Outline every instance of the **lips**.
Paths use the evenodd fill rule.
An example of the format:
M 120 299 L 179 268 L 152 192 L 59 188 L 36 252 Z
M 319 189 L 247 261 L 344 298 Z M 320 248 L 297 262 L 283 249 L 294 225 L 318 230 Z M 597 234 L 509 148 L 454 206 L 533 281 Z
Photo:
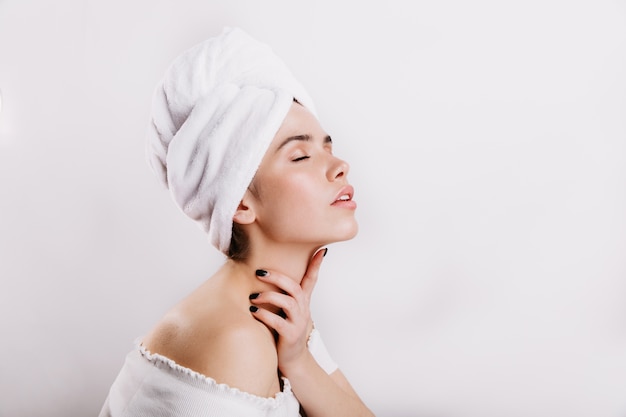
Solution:
M 356 208 L 356 203 L 352 199 L 354 194 L 354 190 L 352 186 L 345 186 L 340 190 L 331 204 L 331 205 L 335 206 L 339 206 L 347 208 Z

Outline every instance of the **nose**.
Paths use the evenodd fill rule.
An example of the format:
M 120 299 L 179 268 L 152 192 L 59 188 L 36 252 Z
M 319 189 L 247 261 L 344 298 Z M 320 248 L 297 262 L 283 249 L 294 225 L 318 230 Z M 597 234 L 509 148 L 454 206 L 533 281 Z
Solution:
M 346 177 L 348 173 L 350 168 L 349 164 L 345 161 L 337 157 L 333 157 L 333 161 L 328 171 L 328 180 L 331 181 Z

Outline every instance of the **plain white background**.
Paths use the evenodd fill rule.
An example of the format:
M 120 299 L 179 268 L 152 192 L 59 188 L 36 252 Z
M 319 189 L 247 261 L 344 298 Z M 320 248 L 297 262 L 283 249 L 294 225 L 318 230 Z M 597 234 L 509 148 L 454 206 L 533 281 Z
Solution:
M 626 406 L 626 2 L 614 0 L 562 1 L 337 1 L 61 0 L 0 0 L 0 88 L 3 100 L 0 131 L 0 416 L 96 416 L 134 338 L 143 335 L 169 307 L 209 276 L 223 260 L 199 229 L 177 210 L 144 161 L 143 147 L 152 90 L 172 58 L 183 50 L 229 26 L 239 26 L 274 48 L 314 97 L 324 128 L 334 137 L 336 153 L 351 162 L 360 232 L 355 240 L 330 246 L 313 303 L 314 317 L 334 357 L 368 405 L 381 417 L 423 416 L 428 417 L 624 417 Z

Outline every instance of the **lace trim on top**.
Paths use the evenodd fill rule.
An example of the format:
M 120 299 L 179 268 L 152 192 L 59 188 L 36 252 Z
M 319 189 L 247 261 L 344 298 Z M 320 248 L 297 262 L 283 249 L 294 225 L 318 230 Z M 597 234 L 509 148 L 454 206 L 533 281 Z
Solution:
M 265 408 L 275 408 L 280 407 L 285 400 L 287 396 L 294 396 L 288 379 L 284 377 L 280 377 L 283 381 L 283 390 L 275 394 L 275 397 L 263 397 L 240 390 L 223 383 L 219 383 L 214 379 L 186 367 L 179 365 L 174 361 L 166 357 L 156 353 L 152 353 L 138 342 L 137 348 L 143 357 L 157 367 L 162 367 L 159 365 L 167 365 L 171 370 L 175 371 L 192 380 L 204 382 L 209 386 L 215 388 L 219 391 L 232 396 L 236 398 L 250 402 L 257 406 Z

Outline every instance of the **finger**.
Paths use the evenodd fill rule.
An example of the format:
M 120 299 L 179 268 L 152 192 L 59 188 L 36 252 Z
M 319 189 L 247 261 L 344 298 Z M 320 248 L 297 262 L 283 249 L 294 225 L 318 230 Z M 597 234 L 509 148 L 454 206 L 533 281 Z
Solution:
M 290 278 L 279 273 L 272 271 L 271 273 L 266 270 L 260 269 L 256 271 L 257 278 L 265 282 L 272 284 L 277 287 L 284 292 L 293 296 L 299 295 L 302 290 L 299 284 Z
M 318 276 L 322 261 L 325 256 L 327 252 L 327 248 L 324 248 L 315 253 L 315 254 L 310 261 L 305 274 L 300 285 L 303 291 L 310 297 L 317 282 Z
M 259 295 L 253 298 L 250 298 L 250 302 L 255 305 L 259 306 L 264 305 L 270 305 L 281 309 L 287 312 L 292 314 L 288 314 L 288 316 L 292 316 L 295 310 L 298 309 L 297 301 L 289 295 L 276 292 L 272 291 L 268 291 L 259 294 Z
M 271 329 L 275 330 L 279 335 L 284 336 L 287 330 L 288 325 L 287 321 L 278 315 L 271 312 L 265 309 L 255 306 L 251 306 L 250 311 L 255 318 L 264 324 Z

